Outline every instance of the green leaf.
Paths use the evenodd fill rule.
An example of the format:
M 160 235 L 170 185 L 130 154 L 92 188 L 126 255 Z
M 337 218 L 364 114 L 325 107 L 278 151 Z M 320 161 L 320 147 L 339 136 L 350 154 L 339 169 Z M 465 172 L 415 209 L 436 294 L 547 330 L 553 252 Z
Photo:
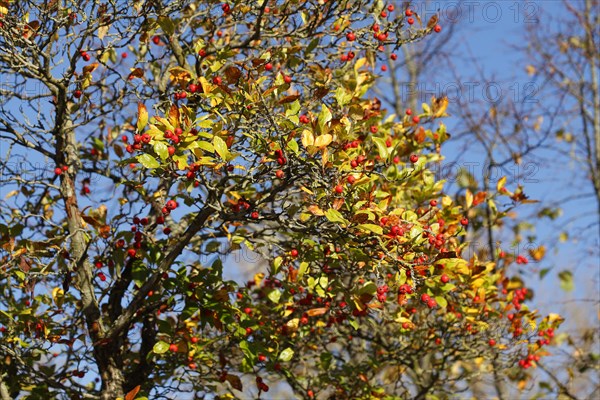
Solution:
M 428 104 L 426 103 L 422 103 L 422 108 L 424 113 L 428 115 L 431 114 L 431 110 Z
M 298 144 L 295 139 L 294 141 L 292 138 L 287 144 L 287 148 L 293 152 L 293 153 L 298 154 L 299 150 L 299 148 Z
M 338 223 L 347 224 L 348 222 L 342 215 L 340 212 L 334 209 L 330 209 L 325 212 L 325 217 L 331 222 L 336 222 Z
M 166 353 L 169 349 L 169 344 L 163 341 L 158 341 L 153 347 L 153 352 L 157 354 L 162 354 Z
M 319 124 L 322 133 L 325 133 L 324 130 L 325 125 L 332 119 L 332 114 L 328 107 L 324 104 L 322 104 L 321 109 L 321 111 L 318 118 L 319 122 Z
M 568 292 L 573 290 L 574 288 L 574 283 L 573 276 L 571 271 L 563 270 L 565 271 L 561 271 L 558 275 L 560 283 L 560 286 L 563 290 Z
M 162 142 L 156 142 L 153 147 L 156 154 L 158 154 L 161 159 L 163 161 L 167 159 L 169 155 L 168 152 L 168 148 L 166 144 Z
M 137 160 L 146 168 L 153 169 L 158 168 L 160 165 L 158 161 L 155 158 L 148 154 L 144 154 L 137 156 Z
M 317 46 L 319 42 L 319 38 L 316 38 L 312 40 L 306 48 L 305 51 L 305 57 L 309 55 Z
M 543 279 L 551 269 L 552 268 L 543 268 L 545 269 L 540 270 L 539 275 L 540 279 Z
M 268 297 L 273 303 L 279 303 L 279 301 L 281 297 L 281 292 L 278 290 L 276 289 L 269 292 Z
M 338 87 L 338 88 L 335 92 L 335 98 L 338 104 L 342 107 L 349 103 L 352 99 L 352 93 L 351 93 L 344 88 L 342 87 Z
M 296 100 L 288 105 L 288 109 L 286 110 L 285 115 L 289 117 L 290 116 L 297 115 L 300 110 L 301 106 L 299 101 L 297 100 Z
M 383 160 L 386 160 L 389 154 L 389 150 L 383 138 L 376 137 L 372 137 L 372 139 L 376 145 L 378 149 L 379 155 Z
M 273 262 L 273 275 L 277 274 L 283 261 L 283 257 L 279 256 L 275 258 Z
M 448 303 L 446 299 L 444 297 L 440 296 L 435 296 L 435 300 L 440 307 L 445 308 L 447 307 Z
M 290 348 L 286 348 L 280 353 L 279 358 L 282 361 L 286 362 L 291 360 L 294 354 L 294 351 Z
M 305 273 L 309 265 L 309 263 L 307 262 L 302 262 L 299 267 L 298 272 L 297 278 L 299 279 L 303 278 L 302 277 Z
M 322 369 L 326 370 L 330 367 L 333 356 L 331 353 L 327 352 L 323 352 L 320 356 L 321 366 L 322 364 Z
M 214 148 L 221 158 L 226 161 L 230 158 L 230 153 L 227 146 L 226 142 L 221 138 L 219 136 L 215 136 L 213 139 L 213 144 Z
M 371 282 L 367 282 L 359 289 L 358 293 L 361 294 L 375 294 L 377 290 L 377 286 L 375 283 Z
M 165 16 L 159 16 L 158 19 L 158 23 L 162 29 L 166 34 L 170 36 L 174 34 L 175 30 L 175 26 L 172 20 L 169 18 Z
M 208 152 L 213 153 L 215 152 L 215 150 L 214 146 L 210 143 L 206 141 L 199 141 L 195 143 L 197 143 L 199 148 Z
M 367 231 L 372 232 L 379 235 L 383 235 L 383 230 L 381 226 L 373 224 L 361 224 L 357 226 L 357 228 L 363 231 Z

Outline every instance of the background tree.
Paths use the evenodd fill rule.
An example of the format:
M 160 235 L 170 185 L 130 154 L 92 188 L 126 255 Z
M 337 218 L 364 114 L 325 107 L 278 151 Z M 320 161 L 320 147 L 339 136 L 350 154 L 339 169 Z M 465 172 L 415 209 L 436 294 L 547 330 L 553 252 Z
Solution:
M 449 124 L 451 158 L 435 168 L 450 183 L 444 190 L 464 205 L 466 191 L 482 196 L 504 175 L 511 187 L 525 183 L 527 195 L 545 200 L 515 210 L 511 205 L 485 202 L 469 214 L 469 249 L 482 257 L 497 257 L 499 248 L 510 257 L 528 253 L 530 263 L 518 273 L 542 290 L 553 284 L 571 292 L 578 276 L 591 277 L 594 284 L 576 291 L 578 299 L 565 301 L 554 297 L 553 307 L 560 305 L 563 312 L 571 316 L 570 336 L 561 336 L 560 343 L 567 344 L 548 361 L 556 368 L 547 375 L 543 372 L 535 375 L 540 386 L 525 385 L 518 388 L 521 393 L 501 382 L 497 375 L 476 381 L 479 398 L 488 396 L 502 386 L 505 396 L 516 396 L 541 390 L 545 396 L 570 390 L 569 395 L 584 398 L 597 391 L 597 336 L 587 319 L 596 320 L 595 304 L 599 301 L 597 289 L 597 235 L 592 231 L 597 222 L 586 212 L 572 213 L 593 196 L 584 181 L 595 174 L 588 167 L 572 172 L 583 183 L 574 187 L 558 179 L 573 180 L 564 167 L 577 168 L 572 158 L 576 136 L 581 140 L 578 150 L 590 146 L 580 155 L 592 155 L 586 166 L 594 165 L 594 139 L 589 135 L 574 133 L 583 126 L 578 121 L 581 107 L 566 106 L 576 103 L 566 91 L 577 78 L 586 93 L 573 98 L 593 107 L 593 76 L 597 71 L 597 61 L 590 60 L 594 53 L 589 51 L 587 60 L 583 60 L 577 51 L 566 45 L 565 38 L 574 35 L 573 42 L 595 41 L 594 23 L 597 19 L 597 5 L 589 2 L 567 2 L 561 7 L 533 3 L 520 5 L 509 3 L 500 6 L 505 22 L 485 23 L 480 4 L 446 3 L 437 10 L 443 31 L 430 40 L 406 44 L 403 51 L 391 54 L 376 88 L 384 103 L 401 113 L 403 108 L 420 109 L 420 103 L 434 96 L 448 95 L 449 100 L 448 113 L 455 117 Z M 508 74 L 491 62 L 481 61 L 478 52 L 468 47 L 474 32 L 482 33 L 482 41 L 489 41 L 491 35 L 485 35 L 486 30 L 498 30 L 496 25 L 513 28 L 516 23 L 519 31 L 526 27 L 531 44 L 529 48 L 509 43 L 501 43 L 523 67 Z M 414 3 L 410 15 L 416 24 L 431 19 L 440 3 L 423 1 Z M 559 249 L 565 241 L 573 242 L 573 267 L 563 264 L 554 257 L 544 257 L 551 249 L 554 255 L 565 254 Z M 564 63 L 564 58 L 570 61 L 569 70 L 578 71 L 577 77 L 557 83 L 554 63 Z M 553 185 L 538 187 L 532 196 L 526 183 L 542 183 L 551 176 Z M 552 283 L 539 281 L 551 272 L 557 279 Z M 556 42 L 563 38 L 563 45 L 553 50 L 546 44 Z M 484 87 L 499 88 L 500 94 L 484 92 Z M 568 191 L 547 190 L 563 185 L 571 187 Z M 579 365 L 563 374 L 565 363 Z M 587 111 L 588 126 L 592 126 L 592 111 Z M 497 219 L 498 212 L 511 218 Z M 590 257 L 581 257 L 581 250 Z M 564 382 L 555 381 L 559 375 Z M 466 43 L 462 46 L 448 44 Z
M 221 399 L 262 394 L 275 385 L 303 398 L 437 397 L 470 390 L 469 381 L 488 365 L 516 380 L 524 380 L 551 342 L 561 318 L 555 314 L 542 319 L 524 303 L 531 294 L 520 279 L 507 275 L 512 258 L 495 262 L 477 257 L 461 258 L 469 215 L 482 199 L 466 192 L 463 204 L 442 193 L 443 186 L 427 166 L 440 160 L 440 146 L 448 137 L 445 126 L 436 120 L 446 115 L 447 100 L 440 98 L 418 111 L 389 116 L 377 98 L 368 94 L 378 78 L 373 69 L 386 57 L 386 48 L 395 50 L 440 30 L 434 20 L 422 26 L 409 23 L 405 9 L 370 1 L 242 2 L 83 2 L 1 2 L 0 73 L 6 83 L 0 113 L 3 179 L 0 321 L 2 325 L 0 396 L 5 399 L 21 395 L 33 398 L 121 398 L 219 395 Z M 222 256 L 246 247 L 262 255 L 265 269 L 244 286 L 223 279 Z M 486 195 L 487 204 L 501 198 L 517 203 L 524 198 L 501 182 Z

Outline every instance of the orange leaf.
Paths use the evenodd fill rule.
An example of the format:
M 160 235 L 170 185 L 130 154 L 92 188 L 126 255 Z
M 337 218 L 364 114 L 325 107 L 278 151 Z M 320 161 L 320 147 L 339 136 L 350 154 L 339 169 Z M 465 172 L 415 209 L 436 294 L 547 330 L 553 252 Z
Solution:
M 481 203 L 486 200 L 487 192 L 479 192 L 474 196 L 473 205 L 476 206 Z
M 300 98 L 300 95 L 298 94 L 294 95 L 291 95 L 284 97 L 277 102 L 280 104 L 290 103 L 293 102 L 299 98 Z
M 230 66 L 225 69 L 224 73 L 228 83 L 231 84 L 237 84 L 242 74 L 239 68 L 232 66 Z
M 430 29 L 432 29 L 437 24 L 438 20 L 438 15 L 436 14 L 437 15 L 433 15 L 429 20 L 427 24 L 427 28 Z
M 126 394 L 125 399 L 126 400 L 133 400 L 140 390 L 140 385 L 138 385 L 131 390 L 131 391 Z
M 327 311 L 327 308 L 323 307 L 322 308 L 318 308 L 312 309 L 307 311 L 307 315 L 311 317 L 315 316 L 322 315 Z
M 226 379 L 231 385 L 234 389 L 241 391 L 243 390 L 243 386 L 240 378 L 236 375 L 230 374 L 226 374 Z
M 83 75 L 90 74 L 97 68 L 99 64 L 97 63 L 93 63 L 88 65 L 87 64 L 84 68 L 83 66 Z
M 169 111 L 169 121 L 173 127 L 177 127 L 179 124 L 179 119 L 180 115 L 178 107 L 174 104 L 173 103 Z
M 131 80 L 135 78 L 142 78 L 144 75 L 143 69 L 139 68 L 134 68 L 130 70 L 132 71 L 131 72 L 128 77 L 128 80 Z

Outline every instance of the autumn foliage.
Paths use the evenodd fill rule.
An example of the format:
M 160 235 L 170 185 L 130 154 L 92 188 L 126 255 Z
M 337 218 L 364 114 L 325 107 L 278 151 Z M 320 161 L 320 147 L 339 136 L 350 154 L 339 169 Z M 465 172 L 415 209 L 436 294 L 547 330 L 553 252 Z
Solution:
M 149 398 L 211 394 L 220 398 L 269 397 L 274 390 L 306 398 L 442 398 L 462 388 L 470 376 L 483 373 L 490 364 L 514 381 L 527 382 L 528 372 L 546 353 L 561 319 L 557 314 L 543 318 L 526 305 L 530 293 L 519 278 L 508 275 L 509 265 L 528 262 L 524 255 L 499 252 L 484 260 L 466 246 L 470 218 L 481 204 L 488 204 L 498 221 L 504 216 L 499 203 L 516 204 L 526 199 L 522 188 L 506 188 L 502 179 L 492 192 L 467 193 L 459 199 L 448 196 L 430 168 L 442 160 L 441 148 L 449 136 L 443 123 L 448 99 L 440 98 L 402 115 L 389 114 L 370 90 L 377 83 L 382 64 L 394 59 L 402 45 L 440 32 L 436 20 L 421 21 L 418 15 L 379 1 L 261 1 L 83 2 L 0 1 L 1 75 L 20 75 L 0 112 L 3 145 L 14 149 L 2 162 L 44 160 L 51 165 L 42 179 L 22 178 L 23 170 L 12 169 L 4 177 L 1 221 L 0 382 L 8 393 L 40 398 L 50 392 L 57 398 Z M 239 250 L 260 254 L 260 271 L 248 283 L 223 280 L 224 256 Z M 37 82 L 40 91 L 33 97 L 22 93 L 24 79 Z

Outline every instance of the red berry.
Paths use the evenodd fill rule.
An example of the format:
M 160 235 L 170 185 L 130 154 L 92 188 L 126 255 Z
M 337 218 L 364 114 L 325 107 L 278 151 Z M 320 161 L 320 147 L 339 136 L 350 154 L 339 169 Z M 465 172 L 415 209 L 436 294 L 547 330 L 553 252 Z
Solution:
M 357 179 L 353 176 L 351 175 L 347 177 L 347 182 L 350 184 L 354 184 L 356 180 Z
M 292 81 L 292 77 L 288 75 L 284 75 L 284 81 L 286 84 L 290 84 Z
M 413 123 L 418 124 L 420 121 L 420 117 L 418 116 L 414 116 L 412 119 Z
M 290 255 L 295 258 L 296 257 L 297 257 L 299 253 L 297 249 L 293 249 L 290 251 Z
M 281 179 L 283 178 L 285 174 L 284 175 L 284 171 L 280 170 L 277 170 L 275 175 L 276 175 L 277 178 Z
M 441 32 L 442 29 L 440 25 L 435 25 L 434 27 L 434 31 L 437 33 Z
M 410 162 L 414 164 L 418 161 L 418 156 L 415 154 L 414 154 L 410 156 Z
M 393 4 L 391 4 L 387 6 L 387 10 L 390 12 L 392 12 L 396 9 L 395 8 Z
M 346 34 L 346 38 L 348 41 L 352 41 L 356 40 L 356 35 L 352 32 L 350 32 Z
M 63 172 L 62 168 L 58 167 L 57 166 L 54 170 L 55 175 L 61 175 Z
M 175 154 L 176 150 L 173 146 L 169 146 L 168 149 L 168 153 L 171 157 L 172 156 Z
M 407 23 L 410 25 L 414 24 L 414 18 L 410 17 L 407 19 Z
M 339 194 L 343 193 L 343 189 L 344 190 L 342 185 L 336 185 L 335 190 L 335 192 Z
M 421 301 L 425 303 L 426 303 L 431 299 L 429 295 L 425 293 L 424 292 L 421 296 Z
M 410 9 L 406 9 L 405 14 L 408 17 L 412 16 L 413 14 L 412 10 Z
M 175 344 L 171 344 L 169 347 L 169 351 L 173 352 L 177 352 L 178 350 L 178 346 Z
M 270 71 L 274 68 L 273 67 L 272 63 L 268 63 L 266 64 L 265 65 L 265 70 Z
M 449 278 L 446 274 L 442 274 L 440 278 L 441 282 L 444 283 L 444 284 L 449 282 Z
M 212 81 L 213 81 L 214 84 L 220 86 L 222 83 L 222 78 L 218 76 L 217 76 L 215 77 L 214 77 Z
M 153 36 L 152 40 L 155 45 L 158 45 L 160 42 L 160 37 L 158 36 Z
M 437 200 L 433 199 L 429 201 L 429 203 L 431 207 L 436 207 L 437 205 Z
M 256 211 L 255 211 L 251 213 L 251 218 L 256 219 L 260 218 L 259 217 L 259 213 Z
M 73 96 L 78 99 L 82 96 L 82 91 L 80 90 L 76 90 L 73 92 Z
M 262 354 L 258 355 L 258 358 L 259 362 L 263 362 L 266 361 L 266 356 Z
M 177 208 L 177 202 L 174 200 L 168 200 L 166 204 L 166 208 L 170 210 L 173 210 Z
M 397 61 L 397 55 L 394 53 L 393 52 L 390 56 L 391 59 L 395 61 L 396 59 Z
M 409 108 L 410 109 L 406 109 L 405 114 L 409 116 L 412 115 L 412 110 Z
M 467 226 L 469 222 L 467 218 L 465 217 L 464 217 L 460 220 L 460 224 L 464 226 Z

